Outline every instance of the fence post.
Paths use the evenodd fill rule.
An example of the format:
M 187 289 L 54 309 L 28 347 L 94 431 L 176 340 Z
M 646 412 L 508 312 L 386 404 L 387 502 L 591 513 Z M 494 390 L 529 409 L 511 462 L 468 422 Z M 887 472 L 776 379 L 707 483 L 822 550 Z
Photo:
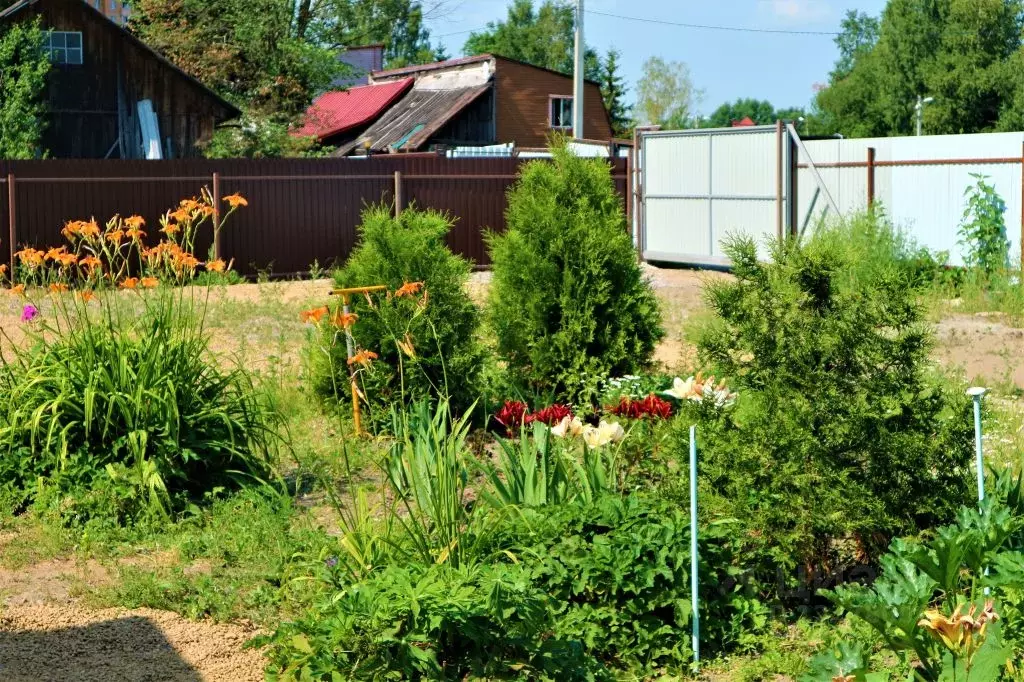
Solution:
M 799 206 L 798 200 L 799 168 L 799 147 L 795 139 L 791 135 L 787 135 L 789 142 L 789 181 L 788 185 L 789 231 L 789 236 L 798 237 L 800 233 Z
M 213 245 L 214 259 L 221 259 L 222 250 L 221 246 L 220 229 L 221 194 L 220 173 L 214 170 L 212 178 L 212 195 L 214 206 L 213 224 L 214 232 L 214 243 Z
M 400 215 L 403 209 L 402 184 L 402 175 L 401 171 L 395 171 L 394 176 L 394 190 L 395 212 L 396 219 Z
M 873 147 L 868 147 L 867 152 L 867 205 L 870 211 L 873 207 L 875 196 L 875 167 L 876 149 Z
M 783 124 L 781 120 L 777 120 L 776 127 L 776 154 L 777 158 L 776 177 L 776 205 L 777 213 L 776 217 L 777 227 L 777 236 L 780 240 L 784 236 L 783 221 L 784 223 L 783 204 Z
M 16 231 L 15 185 L 15 175 L 10 172 L 7 176 L 8 208 L 9 236 L 9 275 L 13 283 L 15 273 Z

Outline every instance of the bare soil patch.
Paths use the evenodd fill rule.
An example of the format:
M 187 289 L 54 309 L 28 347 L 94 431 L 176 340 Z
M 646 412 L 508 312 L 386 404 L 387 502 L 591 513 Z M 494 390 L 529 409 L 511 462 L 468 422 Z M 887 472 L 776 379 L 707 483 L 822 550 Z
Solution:
M 264 661 L 260 651 L 242 648 L 256 631 L 243 626 L 188 621 L 176 614 L 148 609 L 87 611 L 73 605 L 36 605 L 4 607 L 0 612 L 0 678 L 8 682 L 108 682 L 112 680 L 127 682 L 243 682 L 263 680 Z

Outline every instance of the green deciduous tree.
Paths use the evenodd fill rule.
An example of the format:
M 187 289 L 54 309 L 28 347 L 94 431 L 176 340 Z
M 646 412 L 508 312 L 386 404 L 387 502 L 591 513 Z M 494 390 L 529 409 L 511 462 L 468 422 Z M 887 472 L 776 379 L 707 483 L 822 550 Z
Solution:
M 890 0 L 879 21 L 860 13 L 848 13 L 836 42 L 841 52 L 827 87 L 817 96 L 816 105 L 837 131 L 849 136 L 912 134 L 914 127 L 914 105 L 919 95 L 935 97 L 924 113 L 924 130 L 931 134 L 984 132 L 998 128 L 1009 129 L 1021 118 L 1016 112 L 1020 78 L 1012 69 L 1021 48 L 1024 6 L 1020 0 Z
M 499 55 L 563 73 L 572 73 L 574 60 L 574 10 L 571 4 L 563 1 L 545 0 L 536 9 L 532 0 L 516 0 L 509 6 L 506 20 L 490 22 L 484 31 L 471 33 L 462 50 L 468 55 L 487 53 Z M 601 60 L 595 51 L 588 48 L 585 54 L 585 76 L 592 80 L 599 80 L 601 76 Z
M 636 115 L 641 123 L 658 124 L 665 128 L 684 128 L 690 126 L 694 109 L 704 94 L 694 87 L 688 66 L 685 63 L 665 60 L 660 57 L 651 57 L 643 64 L 643 74 L 637 85 L 637 101 L 635 109 Z
M 16 23 L 0 27 L 0 159 L 26 159 L 41 155 L 40 143 L 44 126 L 46 77 L 51 65 L 47 54 L 43 48 L 43 33 L 38 22 L 30 23 Z
M 412 64 L 426 63 L 446 58 L 441 48 L 431 44 L 429 33 L 425 27 L 425 10 L 422 3 L 411 0 L 337 0 L 336 5 L 336 23 L 332 30 L 333 43 L 344 46 L 378 43 L 383 43 L 385 47 L 385 68 L 395 68 Z
M 627 89 L 624 80 L 619 71 L 619 61 L 620 53 L 613 48 L 609 50 L 602 66 L 600 83 L 603 101 L 612 123 L 613 133 L 617 136 L 625 136 L 629 134 L 630 124 L 628 109 L 624 101 L 624 97 Z

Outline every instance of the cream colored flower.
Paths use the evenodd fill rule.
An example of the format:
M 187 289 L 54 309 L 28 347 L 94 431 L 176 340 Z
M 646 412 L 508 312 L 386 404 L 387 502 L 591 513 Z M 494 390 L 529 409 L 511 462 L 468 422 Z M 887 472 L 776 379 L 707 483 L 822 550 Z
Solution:
M 582 435 L 586 445 L 592 449 L 598 448 L 610 443 L 621 441 L 625 436 L 624 430 L 620 424 L 616 423 L 609 423 L 602 420 L 597 427 L 587 425 L 582 428 Z
M 663 392 L 664 394 L 679 400 L 684 400 L 690 398 L 694 391 L 695 378 L 692 376 L 685 381 L 678 377 L 674 379 L 672 388 Z
M 551 434 L 556 437 L 563 438 L 567 436 L 574 437 L 580 436 L 584 430 L 584 426 L 578 417 L 565 416 L 557 425 L 551 427 Z

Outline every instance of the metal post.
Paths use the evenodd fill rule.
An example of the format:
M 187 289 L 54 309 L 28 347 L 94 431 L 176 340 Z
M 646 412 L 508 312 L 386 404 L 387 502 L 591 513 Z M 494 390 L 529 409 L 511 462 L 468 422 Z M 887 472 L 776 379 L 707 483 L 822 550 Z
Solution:
M 222 251 L 220 235 L 221 217 L 221 189 L 219 172 L 214 171 L 212 178 L 212 195 L 214 212 L 213 217 L 214 241 L 213 247 L 214 259 L 220 259 Z
M 358 383 L 355 371 L 349 363 L 348 368 L 350 376 L 350 387 L 352 395 L 353 409 L 354 431 L 357 436 L 361 434 L 361 419 L 359 401 Z M 346 326 L 345 330 L 346 342 L 347 359 L 351 360 L 355 353 L 354 342 L 350 329 Z M 347 293 L 342 295 L 342 309 L 343 313 L 346 317 L 350 313 L 349 302 L 349 297 Z
M 972 387 L 967 390 L 967 394 L 972 397 L 974 405 L 975 439 L 976 443 L 976 460 L 978 491 L 978 498 L 979 502 L 983 501 L 985 496 L 984 489 L 984 472 L 981 409 L 981 403 L 982 397 L 987 390 L 983 387 Z
M 783 126 L 782 120 L 777 120 L 776 129 L 776 153 L 777 157 L 776 172 L 776 207 L 777 237 L 781 240 L 784 234 L 783 225 L 784 220 L 783 205 Z
M 789 154 L 788 202 L 789 214 L 789 235 L 795 237 L 799 236 L 799 215 L 798 186 L 799 178 L 798 174 L 799 164 L 799 148 L 793 136 L 790 134 L 788 148 Z M 795 128 L 789 129 L 795 132 Z
M 1020 249 L 1021 247 L 1021 261 L 1024 265 L 1024 143 L 1022 143 L 1021 166 L 1021 234 Z
M 584 31 L 584 0 L 577 0 L 576 5 L 575 38 L 574 74 L 573 121 L 573 135 L 576 140 L 584 139 L 584 118 L 583 114 L 584 104 L 584 68 L 585 54 Z
M 9 275 L 13 284 L 15 273 L 15 254 L 17 246 L 16 229 L 15 183 L 15 175 L 10 172 L 7 176 L 8 206 L 9 238 Z
M 875 167 L 876 149 L 870 146 L 867 150 L 867 205 L 869 210 L 873 208 L 875 197 Z
M 691 518 L 691 578 L 692 638 L 692 646 L 694 654 L 694 665 L 699 664 L 699 599 L 698 590 L 699 586 L 698 571 L 698 536 L 697 513 L 697 458 L 696 425 L 691 425 L 690 430 L 690 496 Z
M 403 209 L 402 184 L 402 176 L 401 171 L 395 171 L 394 175 L 395 213 L 396 218 L 401 215 Z

